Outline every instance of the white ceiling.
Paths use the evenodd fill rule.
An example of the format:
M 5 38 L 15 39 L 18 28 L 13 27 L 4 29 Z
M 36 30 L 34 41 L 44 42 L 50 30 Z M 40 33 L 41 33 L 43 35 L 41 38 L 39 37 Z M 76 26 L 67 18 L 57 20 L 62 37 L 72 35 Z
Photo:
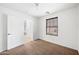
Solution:
M 14 10 L 21 11 L 21 12 L 29 14 L 33 16 L 39 17 L 47 15 L 46 12 L 49 11 L 50 13 L 50 14 L 58 11 L 72 7 L 77 5 L 79 4 L 73 3 L 39 3 L 39 6 L 36 6 L 35 3 L 0 3 L 0 5 L 5 7 L 10 8 Z

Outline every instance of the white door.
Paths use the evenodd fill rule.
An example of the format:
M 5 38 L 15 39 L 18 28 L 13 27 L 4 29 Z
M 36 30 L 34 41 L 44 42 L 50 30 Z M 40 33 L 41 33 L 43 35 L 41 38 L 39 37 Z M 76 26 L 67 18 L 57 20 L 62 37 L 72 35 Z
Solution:
M 23 44 L 24 31 L 24 22 L 23 18 L 21 18 L 17 16 L 10 16 L 9 14 L 8 19 L 8 49 L 14 48 L 22 44 Z

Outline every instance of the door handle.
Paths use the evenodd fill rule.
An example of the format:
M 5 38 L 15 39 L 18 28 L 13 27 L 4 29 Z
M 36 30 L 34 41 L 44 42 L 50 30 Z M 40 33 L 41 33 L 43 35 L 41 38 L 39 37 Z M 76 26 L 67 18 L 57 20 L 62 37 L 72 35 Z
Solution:
M 8 35 L 11 35 L 9 32 Z
M 25 33 L 24 31 L 24 35 L 27 35 L 26 31 Z

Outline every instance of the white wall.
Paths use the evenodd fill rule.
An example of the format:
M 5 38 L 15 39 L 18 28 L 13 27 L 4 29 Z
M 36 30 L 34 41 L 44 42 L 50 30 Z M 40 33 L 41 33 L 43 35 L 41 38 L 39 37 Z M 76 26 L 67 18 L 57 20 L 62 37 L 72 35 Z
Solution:
M 2 14 L 6 14 L 8 16 L 8 22 L 10 22 L 8 24 L 10 28 L 9 29 L 8 31 L 10 30 L 12 32 L 12 31 L 15 31 L 12 34 L 16 33 L 18 35 L 16 36 L 15 44 L 16 44 L 16 46 L 18 46 L 24 43 L 23 41 L 24 41 L 24 39 L 27 39 L 27 38 L 24 38 L 24 20 L 26 20 L 27 24 L 26 25 L 27 25 L 27 31 L 26 32 L 27 33 L 26 37 L 31 37 L 32 40 L 33 40 L 33 20 L 34 18 L 32 16 L 30 16 L 21 12 L 17 11 L 17 10 L 12 10 L 12 9 L 10 9 L 0 6 L 0 32 L 2 32 L 1 30 L 3 30 L 1 26 L 2 26 L 1 21 L 2 19 L 1 19 Z M 2 43 L 2 40 L 3 40 L 2 35 L 3 33 L 0 33 L 0 51 L 3 51 L 2 46 L 3 43 Z M 11 44 L 11 41 L 9 43 Z M 12 24 L 14 24 L 13 26 Z M 14 29 L 14 28 L 16 28 Z M 28 40 L 29 40 L 29 39 Z M 11 45 L 10 45 L 11 46 Z
M 45 40 L 49 41 L 50 42 L 51 42 L 64 46 L 75 49 L 78 49 L 77 42 L 78 44 L 77 40 L 78 42 L 77 37 L 77 31 L 78 33 L 77 28 L 77 20 L 76 22 L 77 18 L 77 9 L 78 8 L 75 7 L 65 10 L 57 12 L 48 16 L 41 17 L 40 20 L 40 29 L 39 27 L 40 31 L 40 35 L 39 38 Z M 54 17 L 55 17 L 58 16 L 58 37 L 56 36 L 46 35 L 46 19 Z
M 79 4 L 78 6 L 78 15 L 77 13 L 78 17 L 78 23 L 77 21 L 78 27 L 78 52 L 79 50 Z
M 34 21 L 33 24 L 33 38 L 34 40 L 39 39 L 39 27 L 40 23 L 39 22 L 39 18 L 36 18 L 32 21 Z
M 8 20 L 7 15 L 3 14 L 2 14 L 1 18 L 2 22 L 1 20 L 2 28 L 2 35 L 3 39 L 2 40 L 2 48 L 3 50 L 7 50 L 7 18 Z
M 0 15 L 0 51 L 2 51 L 2 37 L 3 39 L 2 32 L 2 25 L 1 20 L 2 22 L 1 17 L 1 12 Z
M 6 15 L 5 14 L 1 14 L 0 12 L 0 51 L 6 50 L 7 48 L 7 24 Z

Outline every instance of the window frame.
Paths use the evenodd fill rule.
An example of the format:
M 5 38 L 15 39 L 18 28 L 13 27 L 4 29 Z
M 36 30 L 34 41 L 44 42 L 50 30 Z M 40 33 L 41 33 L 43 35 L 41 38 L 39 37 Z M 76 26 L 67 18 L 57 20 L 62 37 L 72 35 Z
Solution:
M 49 35 L 58 36 L 58 17 L 54 17 L 52 18 L 46 19 L 46 35 Z M 52 24 L 54 21 L 54 20 L 57 21 L 57 25 L 56 27 L 55 22 L 53 26 L 49 26 L 48 28 L 48 22 L 47 24 L 48 20 L 51 21 L 49 20 L 53 20 Z M 49 33 L 51 32 L 47 32 L 47 29 L 51 29 L 51 27 L 54 31 L 56 29 L 57 30 L 55 35 L 55 32 L 51 34 Z

